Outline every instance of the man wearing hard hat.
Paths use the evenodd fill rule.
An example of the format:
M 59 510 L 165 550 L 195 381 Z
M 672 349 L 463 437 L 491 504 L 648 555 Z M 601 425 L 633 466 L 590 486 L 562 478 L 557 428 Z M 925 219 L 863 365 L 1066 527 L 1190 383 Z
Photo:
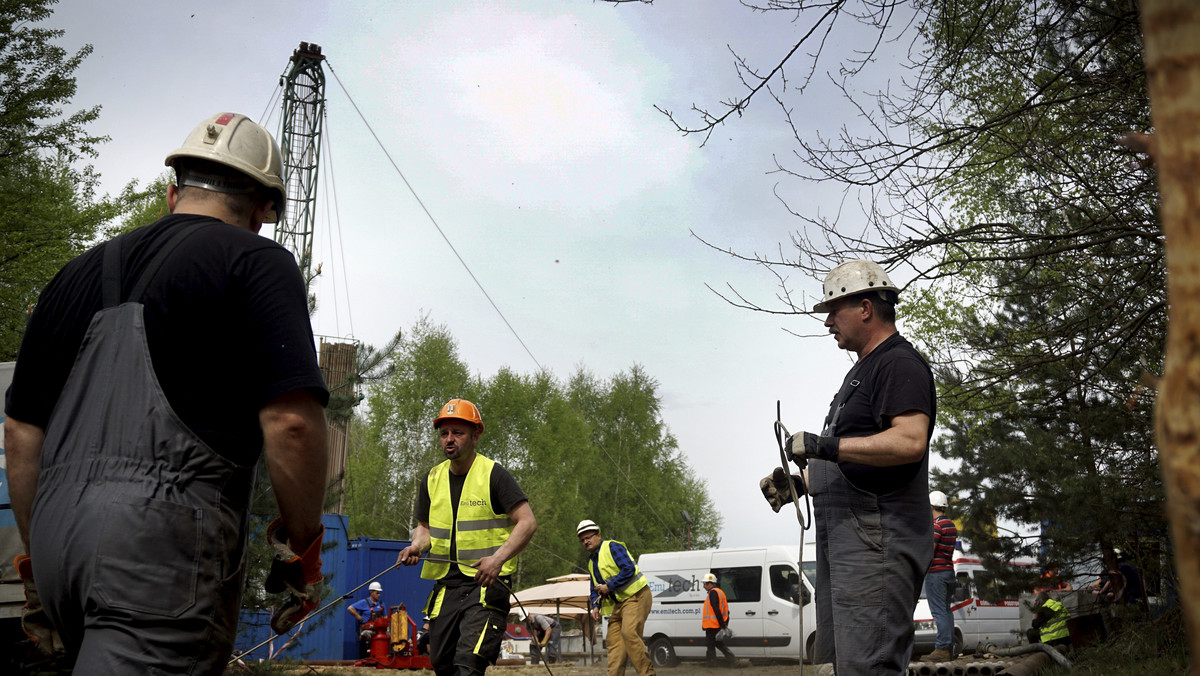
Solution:
M 327 452 L 324 410 L 329 396 L 316 360 L 304 281 L 290 251 L 257 233 L 264 222 L 275 222 L 285 208 L 280 150 L 267 131 L 243 115 L 223 112 L 204 120 L 166 160 L 177 180 L 166 189 L 170 215 L 92 248 L 67 264 L 42 293 L 26 329 L 6 403 L 5 446 L 14 516 L 29 553 L 16 562 L 28 593 L 24 626 L 42 650 L 53 651 L 56 629 L 79 673 L 130 674 L 163 673 L 220 674 L 232 650 L 243 586 L 247 517 L 258 458 L 263 453 L 281 515 L 267 530 L 277 555 L 266 588 L 290 593 L 271 621 L 276 632 L 291 628 L 318 604 L 323 580 L 320 555 Z
M 594 521 L 585 519 L 577 525 L 577 535 L 583 548 L 589 553 L 590 592 L 589 599 L 590 614 L 594 622 L 599 622 L 602 616 L 608 616 L 608 624 L 605 632 L 608 676 L 621 676 L 625 671 L 627 661 L 632 663 L 639 676 L 653 676 L 655 672 L 642 636 L 646 620 L 652 608 L 653 598 L 646 578 L 640 571 L 623 542 L 603 539 L 599 527 Z
M 473 676 L 482 674 L 499 657 L 510 605 L 511 575 L 516 571 L 517 555 L 528 543 L 537 527 L 535 516 L 518 484 L 505 468 L 474 450 L 485 428 L 478 406 L 465 399 L 452 399 L 443 406 L 433 423 L 446 460 L 430 470 L 420 486 L 414 516 L 417 523 L 410 545 L 399 553 L 397 563 L 414 566 L 428 550 L 420 576 L 437 581 L 424 610 L 429 620 L 430 658 L 437 676 Z
M 715 574 L 709 572 L 702 577 L 702 585 L 706 593 L 702 615 L 702 625 L 706 638 L 706 665 L 711 666 L 716 666 L 716 651 L 719 649 L 725 658 L 727 666 L 736 667 L 738 663 L 737 659 L 727 646 L 722 631 L 728 632 L 729 610 L 727 599 L 725 593 L 718 585 L 718 580 Z
M 928 502 L 928 446 L 934 424 L 936 395 L 932 373 L 926 361 L 898 332 L 894 321 L 899 292 L 882 267 L 868 260 L 852 260 L 833 268 L 824 279 L 822 299 L 813 310 L 826 315 L 824 324 L 840 348 L 858 357 L 832 401 L 820 435 L 803 431 L 788 438 L 786 449 L 789 459 L 808 472 L 815 513 L 817 556 L 816 597 L 817 628 L 816 663 L 834 663 L 837 674 L 904 674 L 913 650 L 914 629 L 912 616 L 933 551 Z M 791 497 L 785 482 L 780 491 Z
M 381 602 L 382 584 L 376 581 L 370 583 L 368 597 L 347 606 L 347 611 L 355 618 L 359 625 L 360 657 L 365 657 L 369 654 L 370 642 L 373 635 L 372 630 L 364 625 L 373 619 L 386 615 L 386 606 Z
M 933 521 L 934 554 L 924 581 L 924 586 L 929 607 L 936 626 L 936 637 L 933 652 L 925 657 L 926 662 L 945 662 L 957 656 L 953 654 L 954 618 L 951 608 L 956 582 L 953 560 L 957 541 L 957 529 L 953 521 L 945 516 L 949 501 L 946 494 L 940 491 L 932 491 L 929 496 Z

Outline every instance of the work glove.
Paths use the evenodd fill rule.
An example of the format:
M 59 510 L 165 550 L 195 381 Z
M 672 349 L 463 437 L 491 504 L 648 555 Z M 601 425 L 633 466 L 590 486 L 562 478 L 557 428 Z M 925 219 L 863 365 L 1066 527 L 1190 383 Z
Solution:
M 800 478 L 788 473 L 782 468 L 776 467 L 771 475 L 760 480 L 760 487 L 766 499 L 776 513 L 785 505 L 791 503 L 795 497 L 804 495 L 803 483 Z M 794 492 L 788 489 L 789 477 Z
M 24 587 L 26 601 L 22 611 L 22 629 L 29 639 L 33 641 L 40 652 L 49 657 L 58 658 L 65 655 L 65 647 L 58 632 L 54 629 L 42 605 L 34 582 L 30 556 L 22 554 L 14 558 L 13 564 L 19 575 Z
M 323 588 L 322 562 L 320 554 L 324 530 L 323 526 L 315 539 L 302 554 L 297 554 L 289 548 L 287 533 L 281 520 L 277 518 L 268 526 L 267 537 L 276 554 L 264 586 L 267 593 L 280 593 L 286 590 L 291 592 L 289 599 L 273 613 L 270 625 L 275 634 L 281 634 L 290 630 L 317 607 Z
M 838 460 L 840 438 L 832 436 L 820 436 L 807 432 L 802 432 L 788 437 L 785 447 L 785 452 L 788 458 L 800 465 L 800 458 L 817 459 L 832 461 Z

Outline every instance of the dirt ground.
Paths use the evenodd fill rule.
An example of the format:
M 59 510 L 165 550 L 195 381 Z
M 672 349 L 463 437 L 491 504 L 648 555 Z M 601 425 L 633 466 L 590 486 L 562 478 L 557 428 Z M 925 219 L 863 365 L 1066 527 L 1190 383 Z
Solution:
M 752 665 L 743 659 L 738 669 L 718 668 L 709 668 L 698 662 L 684 662 L 675 668 L 662 668 L 657 670 L 659 676 L 761 676 L 802 676 L 798 665 Z M 500 666 L 490 667 L 486 672 L 488 676 L 606 676 L 604 662 L 593 666 L 551 665 L 548 672 L 546 665 Z M 305 666 L 291 673 L 298 674 L 326 674 L 346 676 L 366 676 L 373 673 L 388 673 L 364 667 L 341 666 L 311 667 Z M 423 670 L 396 672 L 413 676 L 434 676 L 433 671 Z M 803 676 L 810 676 L 815 673 L 809 664 L 804 666 Z M 631 667 L 626 670 L 625 676 L 636 676 L 636 671 Z M 227 671 L 228 676 L 239 672 Z
M 677 667 L 657 669 L 659 676 L 757 676 L 801 676 L 799 665 L 751 665 L 744 660 L 739 669 L 709 668 L 698 662 L 684 662 Z M 592 666 L 550 665 L 550 672 L 544 665 L 506 666 L 493 666 L 486 671 L 487 676 L 552 676 L 606 676 L 605 666 L 601 664 Z M 294 673 L 338 674 L 344 676 L 365 676 L 371 673 L 387 673 L 363 667 L 306 667 Z M 399 672 L 413 676 L 433 676 L 433 672 L 426 670 Z M 810 676 L 815 673 L 810 665 L 805 665 L 802 676 Z M 625 676 L 636 676 L 636 671 L 628 667 Z

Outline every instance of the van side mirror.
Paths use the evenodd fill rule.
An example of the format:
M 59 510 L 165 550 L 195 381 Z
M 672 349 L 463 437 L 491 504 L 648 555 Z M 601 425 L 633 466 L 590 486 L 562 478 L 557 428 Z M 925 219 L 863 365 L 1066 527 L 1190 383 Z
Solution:
M 805 587 L 802 586 L 801 590 L 802 600 L 802 606 L 811 603 L 812 599 L 810 591 Z

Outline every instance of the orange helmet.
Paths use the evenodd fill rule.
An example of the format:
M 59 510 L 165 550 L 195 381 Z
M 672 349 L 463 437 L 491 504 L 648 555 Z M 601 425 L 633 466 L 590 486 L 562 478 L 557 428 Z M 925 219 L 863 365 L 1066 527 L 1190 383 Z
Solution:
M 481 434 L 484 430 L 484 426 L 479 409 L 476 405 L 465 399 L 452 399 L 443 406 L 434 421 L 433 425 L 436 430 L 444 420 L 460 420 L 476 425 Z

